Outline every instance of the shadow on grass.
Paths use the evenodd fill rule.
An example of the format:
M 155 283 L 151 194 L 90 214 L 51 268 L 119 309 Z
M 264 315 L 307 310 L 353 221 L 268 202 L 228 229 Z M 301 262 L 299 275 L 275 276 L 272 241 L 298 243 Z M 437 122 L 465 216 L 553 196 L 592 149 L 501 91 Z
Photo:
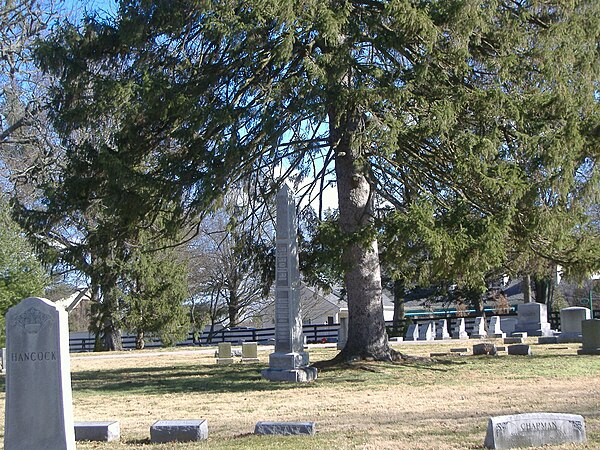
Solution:
M 284 383 L 272 383 L 262 378 L 260 371 L 264 366 L 252 365 L 211 366 L 200 365 L 181 367 L 131 368 L 112 370 L 82 371 L 71 374 L 73 391 L 100 391 L 117 394 L 125 393 L 130 394 L 158 395 L 168 393 L 197 392 L 225 392 L 265 391 L 265 392 L 289 389 L 310 388 L 310 384 Z

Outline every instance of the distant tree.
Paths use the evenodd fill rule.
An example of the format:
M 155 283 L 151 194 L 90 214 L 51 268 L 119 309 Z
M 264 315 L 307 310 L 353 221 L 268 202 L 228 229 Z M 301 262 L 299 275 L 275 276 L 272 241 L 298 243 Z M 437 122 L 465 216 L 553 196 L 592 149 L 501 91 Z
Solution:
M 221 323 L 234 328 L 248 316 L 260 309 L 267 300 L 274 275 L 274 260 L 272 222 L 263 210 L 253 210 L 245 194 L 238 195 L 234 192 L 227 197 L 221 209 L 205 217 L 198 227 L 197 235 L 189 244 L 189 258 L 194 277 L 191 281 L 196 285 L 195 291 L 210 304 L 212 324 Z
M 124 293 L 123 300 L 123 326 L 137 333 L 136 348 L 141 349 L 145 347 L 145 339 L 150 335 L 157 335 L 165 345 L 171 346 L 186 339 L 190 329 L 190 320 L 185 302 L 189 296 L 188 291 L 188 275 L 186 262 L 179 260 L 177 252 L 172 248 L 162 250 L 142 249 L 136 249 L 134 254 L 129 257 L 123 271 L 124 275 L 120 285 Z
M 4 195 L 0 195 L 0 341 L 4 343 L 4 317 L 8 309 L 27 297 L 36 296 L 43 297 L 45 288 L 50 283 L 50 279 L 19 226 L 12 220 L 7 200 Z

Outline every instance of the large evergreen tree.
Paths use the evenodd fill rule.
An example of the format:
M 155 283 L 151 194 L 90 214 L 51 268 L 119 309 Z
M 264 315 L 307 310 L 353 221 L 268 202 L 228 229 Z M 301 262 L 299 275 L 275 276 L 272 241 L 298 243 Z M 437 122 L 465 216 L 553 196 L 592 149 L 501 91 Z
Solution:
M 70 163 L 63 182 L 67 186 L 77 186 L 83 176 L 94 187 L 100 168 L 116 167 L 126 177 L 105 177 L 117 201 L 109 201 L 111 239 L 128 236 L 133 225 L 150 222 L 170 204 L 173 229 L 210 207 L 232 181 L 247 177 L 264 180 L 265 170 L 287 160 L 287 166 L 305 173 L 313 162 L 318 175 L 333 164 L 338 189 L 340 238 L 346 245 L 342 257 L 349 308 L 349 335 L 340 359 L 365 358 L 388 359 L 398 357 L 387 345 L 383 318 L 374 201 L 378 194 L 404 213 L 421 211 L 421 229 L 441 233 L 436 250 L 450 261 L 459 261 L 461 252 L 487 265 L 486 254 L 503 254 L 510 232 L 520 230 L 520 242 L 529 247 L 549 230 L 579 233 L 586 216 L 569 214 L 570 208 L 598 194 L 598 56 L 599 3 L 592 0 L 567 1 L 437 0 L 349 0 L 168 2 L 167 1 L 123 1 L 114 20 L 91 20 L 81 29 L 67 27 L 39 50 L 41 66 L 59 77 L 52 114 L 68 149 Z M 64 200 L 84 204 L 97 201 L 96 189 L 67 189 Z M 598 264 L 597 251 L 583 256 L 571 246 L 574 263 Z M 98 117 L 108 118 L 103 139 L 84 134 L 98 125 Z M 440 218 L 452 218 L 450 230 L 436 228 Z M 539 250 L 563 252 L 570 249 L 552 244 Z M 552 208 L 539 200 L 542 193 L 552 199 Z M 418 194 L 418 201 L 410 201 L 408 193 Z

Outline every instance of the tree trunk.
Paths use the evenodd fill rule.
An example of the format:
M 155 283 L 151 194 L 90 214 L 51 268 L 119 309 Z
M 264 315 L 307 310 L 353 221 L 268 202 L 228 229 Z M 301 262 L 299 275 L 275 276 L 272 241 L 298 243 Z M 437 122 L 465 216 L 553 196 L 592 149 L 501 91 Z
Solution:
M 530 274 L 527 274 L 523 276 L 522 284 L 522 288 L 524 299 L 523 298 L 524 303 L 530 303 L 532 302 L 531 289 L 531 278 Z
M 395 280 L 393 284 L 394 308 L 393 323 L 392 329 L 395 334 L 402 336 L 405 332 L 404 328 L 405 310 L 404 297 L 405 293 L 404 284 L 401 280 Z
M 139 329 L 137 330 L 136 339 L 136 348 L 137 350 L 141 350 L 145 347 L 144 332 L 143 330 Z
M 229 327 L 235 327 L 238 325 L 239 317 L 239 298 L 234 292 L 230 291 L 229 296 L 228 309 L 229 323 Z
M 114 326 L 112 320 L 108 319 L 104 323 L 104 335 L 103 337 L 105 349 L 109 351 L 119 351 L 123 350 L 121 334 L 120 330 Z
M 344 238 L 349 240 L 344 250 L 343 261 L 345 272 L 344 279 L 347 293 L 349 317 L 348 322 L 348 337 L 346 345 L 336 359 L 348 361 L 359 359 L 389 360 L 397 359 L 398 353 L 389 348 L 388 344 L 383 313 L 381 277 L 378 253 L 378 244 L 372 229 L 374 200 L 372 190 L 368 178 L 368 161 L 351 144 L 352 135 L 358 124 L 359 112 L 346 110 L 341 114 L 330 111 L 330 133 L 332 145 L 335 151 L 335 169 L 337 180 L 340 228 Z M 340 122 L 340 118 L 347 119 Z

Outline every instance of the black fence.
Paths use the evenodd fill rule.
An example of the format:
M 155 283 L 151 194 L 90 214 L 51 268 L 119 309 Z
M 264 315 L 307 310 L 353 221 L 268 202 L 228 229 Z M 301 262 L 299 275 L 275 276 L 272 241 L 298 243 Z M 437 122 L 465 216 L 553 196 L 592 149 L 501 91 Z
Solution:
M 244 342 L 255 342 L 266 345 L 274 343 L 275 328 L 237 328 L 219 330 L 212 333 L 205 332 L 194 341 L 194 336 L 191 332 L 185 341 L 180 342 L 176 346 L 195 346 L 216 344 L 220 342 L 230 342 L 238 345 Z M 455 313 L 432 313 L 428 314 L 409 315 L 402 322 L 399 327 L 394 328 L 392 322 L 386 322 L 386 327 L 390 336 L 403 336 L 410 323 L 416 323 L 420 324 L 442 319 L 446 319 L 449 333 L 451 334 L 455 323 L 458 318 Z M 303 325 L 303 332 L 307 343 L 318 343 L 337 342 L 338 336 L 339 324 L 332 324 L 314 325 Z M 71 352 L 89 352 L 94 351 L 94 339 L 90 337 L 71 337 L 69 343 Z M 122 335 L 123 349 L 136 349 L 136 335 Z M 553 330 L 560 331 L 560 312 L 550 312 L 548 320 Z M 159 339 L 145 338 L 145 348 L 159 348 L 164 346 Z M 472 329 L 477 314 L 464 315 L 466 331 Z M 512 311 L 506 314 L 496 314 L 492 312 L 486 312 L 486 316 L 498 315 L 502 318 L 517 318 L 517 313 Z M 593 310 L 593 317 L 600 319 L 600 310 Z

